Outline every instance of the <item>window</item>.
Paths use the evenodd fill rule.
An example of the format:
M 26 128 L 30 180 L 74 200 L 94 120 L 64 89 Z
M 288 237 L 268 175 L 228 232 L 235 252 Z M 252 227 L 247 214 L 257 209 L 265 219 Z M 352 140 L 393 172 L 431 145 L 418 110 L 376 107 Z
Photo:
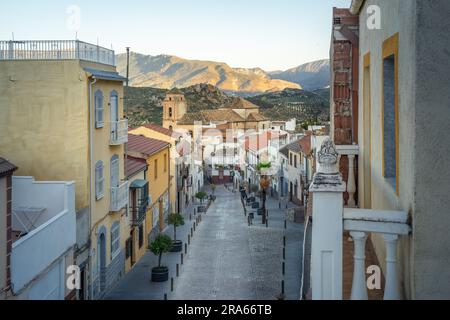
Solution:
M 101 200 L 104 196 L 104 179 L 105 181 L 104 174 L 104 166 L 102 161 L 98 161 L 96 164 L 95 169 L 95 184 L 96 200 Z
M 289 157 L 289 163 L 292 167 L 292 155 L 290 152 Z
M 297 163 L 297 155 L 295 155 L 294 158 L 294 166 L 296 169 L 298 164 Z
M 398 33 L 392 37 L 386 40 L 383 44 L 383 82 L 382 86 L 383 90 L 383 106 L 382 110 L 383 132 L 383 174 L 387 182 L 395 189 L 398 195 L 399 189 L 398 190 L 399 159 L 399 151 L 398 102 Z
M 156 158 L 154 161 L 154 179 L 157 180 L 158 178 L 158 161 Z
M 142 248 L 144 241 L 144 234 L 143 225 L 140 225 L 139 228 L 139 233 L 138 240 L 139 248 Z
M 103 93 L 101 90 L 97 90 L 95 94 L 95 128 L 102 128 L 104 125 L 104 102 Z
M 167 154 L 164 154 L 164 172 L 167 172 Z
M 171 118 L 173 114 L 172 112 L 172 108 L 169 108 L 169 117 Z
M 114 222 L 111 228 L 111 260 L 112 260 L 120 254 L 120 223 L 117 221 L 118 222 Z
M 119 179 L 120 172 L 119 174 L 120 168 L 119 161 L 119 157 L 118 155 L 114 155 L 111 159 L 110 168 L 110 186 L 113 187 L 118 187 L 120 183 L 120 177 Z

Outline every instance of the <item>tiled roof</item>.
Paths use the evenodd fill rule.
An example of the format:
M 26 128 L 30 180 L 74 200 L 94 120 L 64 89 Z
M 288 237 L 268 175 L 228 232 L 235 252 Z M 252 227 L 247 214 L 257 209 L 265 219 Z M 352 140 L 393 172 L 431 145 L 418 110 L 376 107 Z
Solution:
M 181 134 L 169 129 L 163 127 L 155 124 L 147 124 L 142 127 L 158 132 L 169 137 L 178 138 L 182 136 Z
M 308 155 L 310 154 L 312 150 L 311 147 L 311 135 L 308 135 L 299 140 L 299 145 L 301 149 L 302 152 Z
M 6 176 L 8 175 L 12 175 L 13 172 L 18 169 L 15 165 L 11 163 L 7 160 L 3 158 L 0 157 L 0 177 Z
M 297 153 L 300 153 L 302 151 L 298 140 L 296 141 L 291 143 L 285 146 L 284 148 L 286 148 L 290 151 Z
M 225 106 L 225 108 L 232 109 L 258 109 L 260 108 L 256 105 L 250 102 L 249 101 L 239 97 L 240 98 L 237 98 L 233 99 L 233 101 Z
M 255 113 L 251 113 L 247 118 L 247 121 L 254 121 L 258 122 L 267 121 L 269 120 L 264 116 L 258 113 L 254 112 Z
M 118 81 L 125 82 L 126 78 L 119 75 L 119 73 L 115 72 L 104 71 L 91 68 L 85 68 L 84 70 L 95 78 L 102 80 Z
M 205 110 L 193 113 L 188 113 L 183 116 L 178 122 L 178 124 L 183 125 L 192 125 L 196 121 L 201 121 L 203 124 L 218 121 L 237 122 L 241 122 L 246 121 L 238 114 L 230 109 L 216 109 L 214 110 Z
M 129 177 L 134 175 L 139 172 L 146 169 L 147 165 L 147 163 L 145 159 L 137 158 L 131 156 L 127 156 L 126 167 L 126 176 Z
M 143 136 L 130 134 L 128 136 L 128 142 L 127 147 L 129 151 L 133 152 L 137 152 L 145 155 L 150 156 L 162 150 L 162 149 L 169 148 L 170 144 L 166 142 L 160 140 L 149 138 Z

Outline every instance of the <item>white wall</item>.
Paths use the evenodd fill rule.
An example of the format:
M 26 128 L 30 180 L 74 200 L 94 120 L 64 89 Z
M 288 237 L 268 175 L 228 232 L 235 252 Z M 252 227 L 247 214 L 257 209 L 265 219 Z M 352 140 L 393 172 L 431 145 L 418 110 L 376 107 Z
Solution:
M 13 203 L 13 208 L 25 205 L 34 206 L 38 205 L 47 207 L 45 215 L 47 220 L 42 222 L 38 227 L 23 237 L 13 243 L 11 263 L 12 273 L 12 281 L 15 293 L 20 291 L 54 262 L 59 258 L 72 249 L 76 241 L 75 193 L 75 184 L 71 182 L 35 182 L 31 177 L 13 177 L 13 191 L 12 195 Z

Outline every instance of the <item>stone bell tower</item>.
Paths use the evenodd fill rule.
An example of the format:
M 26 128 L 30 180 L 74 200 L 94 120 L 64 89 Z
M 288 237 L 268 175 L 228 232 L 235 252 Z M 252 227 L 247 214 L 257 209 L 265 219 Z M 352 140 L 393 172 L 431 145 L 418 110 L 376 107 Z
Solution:
M 187 112 L 187 104 L 184 95 L 179 89 L 175 88 L 168 92 L 163 103 L 163 127 L 169 129 L 176 129 L 178 120 L 180 120 Z

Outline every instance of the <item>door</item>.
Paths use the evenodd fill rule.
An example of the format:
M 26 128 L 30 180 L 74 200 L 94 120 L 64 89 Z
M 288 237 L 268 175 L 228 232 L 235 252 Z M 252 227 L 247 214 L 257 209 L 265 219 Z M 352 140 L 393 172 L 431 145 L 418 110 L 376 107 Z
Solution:
M 136 256 L 135 251 L 136 245 L 135 229 L 133 229 L 130 234 L 131 236 L 132 241 L 131 242 L 131 261 L 131 266 L 135 266 L 134 265 L 136 262 Z
M 119 157 L 118 155 L 114 155 L 111 159 L 110 174 L 110 183 L 111 187 L 118 187 L 120 182 L 119 175 Z
M 99 270 L 98 270 L 100 278 L 100 291 L 102 291 L 105 289 L 106 281 L 106 241 L 105 234 L 103 233 L 99 236 L 98 243 L 98 266 Z
M 119 120 L 118 99 L 118 95 L 116 91 L 112 91 L 110 97 L 110 113 L 111 133 L 112 137 L 116 139 L 118 138 L 117 133 L 117 123 Z

